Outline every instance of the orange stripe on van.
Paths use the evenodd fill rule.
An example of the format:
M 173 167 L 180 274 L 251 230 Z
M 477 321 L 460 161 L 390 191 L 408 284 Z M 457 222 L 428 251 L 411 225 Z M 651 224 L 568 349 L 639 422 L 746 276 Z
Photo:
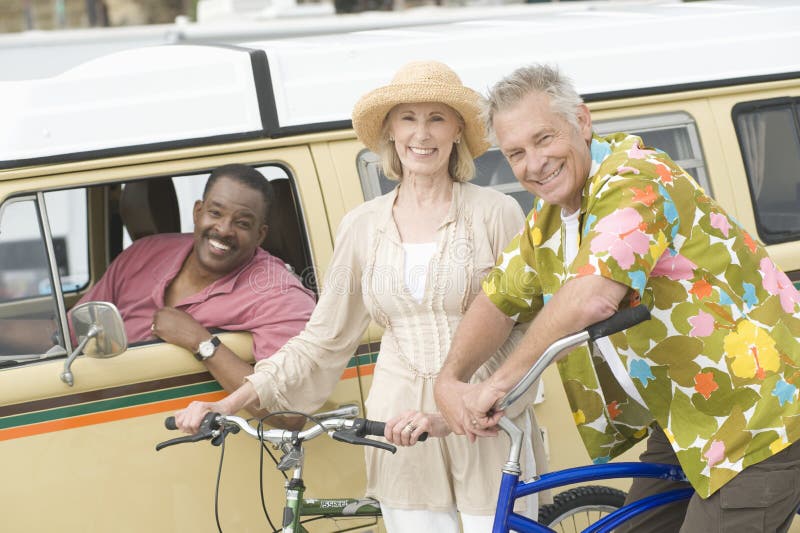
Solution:
M 180 409 L 184 407 L 191 401 L 217 401 L 227 396 L 223 390 L 209 393 L 173 399 L 137 406 L 106 411 L 23 426 L 0 430 L 0 441 L 75 428 L 138 417 Z
M 374 370 L 375 364 L 368 364 L 354 367 L 346 368 L 343 372 L 340 379 L 349 379 L 356 378 L 360 375 L 362 376 L 374 374 Z

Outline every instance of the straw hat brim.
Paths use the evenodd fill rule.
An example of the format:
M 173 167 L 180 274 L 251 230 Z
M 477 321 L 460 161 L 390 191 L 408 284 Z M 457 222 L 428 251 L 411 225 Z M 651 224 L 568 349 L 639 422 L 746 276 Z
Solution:
M 400 104 L 437 102 L 446 104 L 456 110 L 465 122 L 463 137 L 472 156 L 476 158 L 487 150 L 490 145 L 485 138 L 485 132 L 479 105 L 481 97 L 478 93 L 464 86 L 440 85 L 421 83 L 403 83 L 384 86 L 367 93 L 355 105 L 352 115 L 353 127 L 359 139 L 373 152 L 377 152 L 379 148 L 383 123 L 390 110 Z

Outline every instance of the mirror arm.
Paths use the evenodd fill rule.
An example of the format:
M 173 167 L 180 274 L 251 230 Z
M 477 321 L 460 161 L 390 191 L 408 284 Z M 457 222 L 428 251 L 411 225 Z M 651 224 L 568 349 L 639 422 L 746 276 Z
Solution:
M 97 336 L 102 329 L 95 324 L 93 324 L 89 329 L 86 336 L 81 340 L 79 344 L 66 360 L 64 364 L 64 370 L 60 376 L 61 380 L 69 386 L 74 386 L 74 379 L 70 368 L 72 363 L 78 355 L 82 352 L 89 340 Z

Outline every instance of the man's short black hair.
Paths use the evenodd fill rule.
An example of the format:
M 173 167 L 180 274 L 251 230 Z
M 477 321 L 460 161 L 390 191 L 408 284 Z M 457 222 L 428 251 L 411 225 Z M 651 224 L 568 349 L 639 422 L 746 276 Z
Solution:
M 266 223 L 269 210 L 271 208 L 275 195 L 274 190 L 271 184 L 264 176 L 261 172 L 247 165 L 239 164 L 229 164 L 219 167 L 212 171 L 206 183 L 203 193 L 203 200 L 205 200 L 206 196 L 218 179 L 225 178 L 235 180 L 244 185 L 260 193 L 262 197 L 264 204 L 263 222 Z

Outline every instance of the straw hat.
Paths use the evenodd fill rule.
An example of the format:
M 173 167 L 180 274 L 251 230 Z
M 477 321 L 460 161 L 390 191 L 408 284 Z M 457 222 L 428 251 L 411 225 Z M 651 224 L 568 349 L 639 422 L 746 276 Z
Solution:
M 477 157 L 485 152 L 490 146 L 485 139 L 485 131 L 479 104 L 482 97 L 476 92 L 464 86 L 456 73 L 445 64 L 435 61 L 415 61 L 407 64 L 400 68 L 389 85 L 373 90 L 360 98 L 353 109 L 352 118 L 353 127 L 359 139 L 373 152 L 377 152 L 380 144 L 382 126 L 385 118 L 391 109 L 398 104 L 435 102 L 446 104 L 456 110 L 464 120 L 465 126 L 463 137 L 473 157 Z

